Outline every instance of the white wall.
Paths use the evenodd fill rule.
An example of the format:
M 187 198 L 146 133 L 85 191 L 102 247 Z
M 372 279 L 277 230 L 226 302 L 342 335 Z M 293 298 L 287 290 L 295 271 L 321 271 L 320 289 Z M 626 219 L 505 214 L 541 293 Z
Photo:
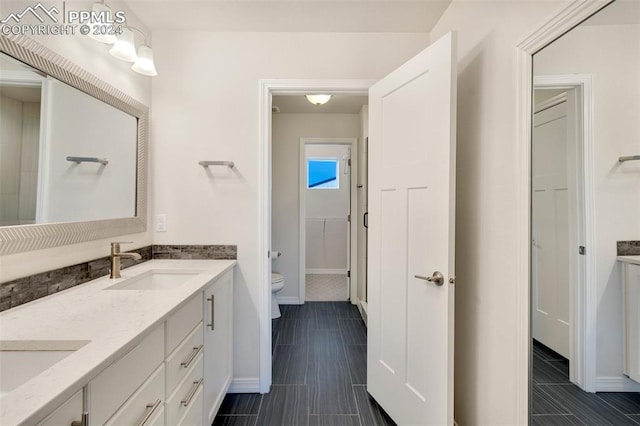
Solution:
M 430 35 L 434 41 L 450 30 L 455 30 L 458 36 L 457 169 L 456 266 L 455 417 L 459 425 L 517 425 L 517 319 L 519 314 L 514 303 L 517 286 L 528 285 L 518 281 L 516 266 L 518 250 L 515 236 L 520 231 L 517 219 L 518 193 L 517 146 L 515 100 L 515 45 L 562 7 L 562 2 L 454 0 Z
M 617 160 L 619 156 L 640 154 L 640 78 L 640 25 L 587 25 L 575 29 L 534 56 L 534 75 L 589 74 L 593 77 L 594 109 L 594 158 L 596 258 L 597 306 L 597 377 L 622 377 L 622 277 L 620 265 L 616 262 L 616 240 L 640 240 L 640 165 L 633 162 L 620 165 Z
M 151 78 L 137 74 L 130 69 L 131 64 L 115 59 L 108 53 L 109 47 L 85 37 L 78 36 L 42 36 L 34 37 L 38 42 L 115 87 L 146 105 L 151 106 Z M 125 246 L 125 249 L 141 247 L 152 243 L 152 234 L 148 226 L 148 231 L 141 233 L 36 251 L 0 256 L 0 281 L 4 282 L 41 272 L 105 256 L 109 254 L 109 241 L 116 239 L 122 241 L 134 241 L 132 245 Z M 146 33 L 149 32 L 132 13 L 119 2 L 109 3 L 114 10 L 125 10 L 129 22 Z M 0 6 L 0 15 L 4 17 L 11 12 L 24 9 L 26 2 L 9 2 L 1 1 Z M 80 6 L 90 9 L 92 2 L 67 2 L 67 9 Z M 150 151 L 153 151 L 153 134 L 151 134 Z M 152 204 L 148 210 L 148 218 L 152 213 Z M 151 193 L 149 199 L 153 198 Z
M 306 256 L 305 267 L 308 273 L 320 272 L 335 273 L 346 273 L 348 266 L 348 239 L 350 232 L 347 220 L 351 195 L 350 174 L 344 174 L 346 161 L 349 157 L 350 146 L 340 145 L 306 145 L 305 154 L 306 160 L 313 158 L 334 158 L 338 160 L 338 189 L 305 189 L 304 193 L 305 201 L 305 228 Z M 306 179 L 306 169 L 304 169 L 302 180 Z M 355 113 L 353 118 L 357 120 Z
M 152 156 L 154 167 L 154 211 L 167 214 L 168 229 L 166 233 L 156 234 L 155 243 L 222 243 L 237 244 L 239 265 L 234 287 L 235 314 L 235 378 L 253 380 L 259 376 L 259 298 L 261 286 L 271 285 L 267 278 L 258 276 L 260 261 L 267 255 L 258 249 L 260 165 L 258 139 L 259 78 L 376 79 L 382 77 L 428 45 L 428 34 L 308 33 L 231 33 L 154 31 L 154 52 L 159 74 L 153 81 L 153 103 L 152 132 L 155 144 Z M 237 167 L 232 170 L 213 168 L 209 176 L 196 162 L 207 159 L 234 160 Z M 290 248 L 279 247 L 287 254 Z M 354 137 L 359 133 L 356 123 Z
M 348 138 L 357 137 L 358 127 L 358 116 L 354 114 L 305 114 L 283 113 L 273 115 L 272 140 L 272 248 L 282 252 L 283 256 L 273 262 L 273 270 L 280 272 L 285 278 L 285 287 L 278 295 L 283 301 L 289 303 L 302 303 L 299 299 L 299 254 L 300 224 L 299 220 L 300 150 L 300 137 Z

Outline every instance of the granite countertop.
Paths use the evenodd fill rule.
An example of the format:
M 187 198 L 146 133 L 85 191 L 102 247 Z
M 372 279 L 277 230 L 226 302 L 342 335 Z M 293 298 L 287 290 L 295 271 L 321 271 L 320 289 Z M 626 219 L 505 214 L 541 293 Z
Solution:
M 626 256 L 618 256 L 617 259 L 619 261 L 634 264 L 640 265 L 640 255 L 628 255 Z
M 0 313 L 0 341 L 87 341 L 88 343 L 47 370 L 0 398 L 0 425 L 12 425 L 26 422 L 33 423 L 39 421 L 64 402 L 106 367 L 133 348 L 141 339 L 213 280 L 236 265 L 236 260 L 152 260 L 122 271 L 122 278 L 115 280 L 104 277 Z M 103 290 L 111 285 L 153 269 L 169 269 L 198 270 L 200 273 L 174 289 L 164 290 Z

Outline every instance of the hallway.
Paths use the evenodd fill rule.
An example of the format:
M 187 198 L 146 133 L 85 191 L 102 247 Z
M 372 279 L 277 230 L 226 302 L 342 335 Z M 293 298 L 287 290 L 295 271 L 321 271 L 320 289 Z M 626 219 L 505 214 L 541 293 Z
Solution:
M 282 317 L 273 321 L 273 385 L 269 394 L 227 394 L 213 425 L 280 426 L 288 425 L 295 426 L 383 426 L 395 424 L 366 392 L 366 328 L 356 307 L 347 302 L 308 302 L 304 305 L 281 305 Z

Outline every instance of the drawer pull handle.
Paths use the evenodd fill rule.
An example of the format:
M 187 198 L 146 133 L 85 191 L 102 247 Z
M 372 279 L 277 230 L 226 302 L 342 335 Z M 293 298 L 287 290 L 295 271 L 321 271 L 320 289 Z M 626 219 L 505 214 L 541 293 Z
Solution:
M 162 401 L 159 399 L 154 403 L 150 403 L 146 405 L 146 410 L 144 415 L 141 420 L 137 423 L 137 426 L 141 426 L 145 425 L 159 406 L 160 406 Z
M 215 320 L 214 316 L 215 312 L 215 296 L 213 293 L 210 298 L 206 300 L 209 301 L 211 305 L 211 323 L 206 325 L 213 331 L 215 330 Z
M 191 354 L 187 360 L 182 362 L 181 363 L 180 365 L 185 368 L 188 368 L 193 361 L 201 350 L 202 350 L 203 346 L 204 345 L 200 345 L 196 347 L 193 347 L 193 350 Z
M 88 412 L 84 412 L 83 411 L 82 416 L 80 421 L 73 421 L 71 422 L 71 426 L 88 426 Z
M 196 381 L 193 382 L 193 386 L 188 394 L 185 398 L 181 400 L 181 404 L 185 407 L 187 407 L 190 403 L 203 381 L 202 377 L 200 380 Z

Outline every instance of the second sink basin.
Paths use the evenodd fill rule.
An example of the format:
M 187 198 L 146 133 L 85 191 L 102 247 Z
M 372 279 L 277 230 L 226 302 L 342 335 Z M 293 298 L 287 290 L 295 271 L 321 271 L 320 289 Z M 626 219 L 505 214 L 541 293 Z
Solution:
M 0 397 L 10 392 L 40 374 L 88 343 L 90 341 L 52 341 L 38 340 L 36 341 L 0 341 L 0 381 Z
M 189 270 L 153 269 L 145 272 L 139 275 L 110 286 L 105 289 L 110 290 L 168 290 L 173 289 L 191 279 L 202 272 L 201 270 Z

